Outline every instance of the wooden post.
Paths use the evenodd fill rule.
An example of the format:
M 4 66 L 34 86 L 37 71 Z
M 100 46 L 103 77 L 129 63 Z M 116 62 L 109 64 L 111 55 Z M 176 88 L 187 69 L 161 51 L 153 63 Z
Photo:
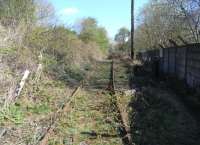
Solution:
M 38 58 L 39 58 L 40 64 L 39 62 L 38 67 L 36 73 L 35 81 L 38 82 L 41 76 L 43 67 L 42 63 L 43 57 L 43 55 L 41 51 L 40 54 Z
M 134 60 L 134 25 L 135 27 L 134 22 L 134 0 L 131 0 L 131 59 Z

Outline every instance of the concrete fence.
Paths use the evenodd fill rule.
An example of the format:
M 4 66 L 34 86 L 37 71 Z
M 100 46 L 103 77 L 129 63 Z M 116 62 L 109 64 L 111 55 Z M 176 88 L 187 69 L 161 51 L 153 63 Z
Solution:
M 143 51 L 142 55 L 142 58 L 143 60 L 147 58 L 153 60 L 154 57 L 160 57 L 160 69 L 163 73 L 163 74 L 177 77 L 178 79 L 185 80 L 187 84 L 191 87 L 196 88 L 200 87 L 200 44 L 190 44 L 188 45 L 175 47 L 163 48 L 159 50 L 161 52 L 159 53 L 158 54 L 156 49 L 154 53 L 152 53 L 152 49 L 149 54 L 148 51 L 144 53 Z

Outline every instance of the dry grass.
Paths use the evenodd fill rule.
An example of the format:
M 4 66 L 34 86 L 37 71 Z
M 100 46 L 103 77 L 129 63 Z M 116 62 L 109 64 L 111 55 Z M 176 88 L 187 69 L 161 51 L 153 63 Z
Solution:
M 49 144 L 54 145 L 58 145 L 63 144 L 63 142 L 67 143 L 69 144 L 73 139 L 73 145 L 78 145 L 82 142 L 84 142 L 88 144 L 97 145 L 103 145 L 101 144 L 108 145 L 122 145 L 121 140 L 119 136 L 118 135 L 117 126 L 117 122 L 115 122 L 114 115 L 113 117 L 114 113 L 113 111 L 111 115 L 105 103 L 110 101 L 108 95 L 102 94 L 98 91 L 90 92 L 82 90 L 74 99 L 72 103 L 72 109 L 70 113 L 65 115 L 60 121 L 56 130 L 56 135 L 52 138 L 51 139 Z

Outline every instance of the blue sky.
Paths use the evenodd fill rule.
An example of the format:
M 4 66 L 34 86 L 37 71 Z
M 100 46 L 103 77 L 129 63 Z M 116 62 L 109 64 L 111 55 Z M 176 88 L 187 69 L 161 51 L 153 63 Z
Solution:
M 115 37 L 113 36 L 117 33 L 118 29 L 124 26 L 128 28 L 130 28 L 130 4 L 131 0 L 47 0 L 52 3 L 59 18 L 59 21 L 64 24 L 71 25 L 72 25 L 76 22 L 82 18 L 87 17 L 92 17 L 96 18 L 99 24 L 100 25 L 106 28 L 110 37 Z M 140 9 L 144 4 L 148 2 L 148 0 L 134 0 L 137 1 L 135 5 L 136 9 L 135 13 L 137 14 L 140 10 Z

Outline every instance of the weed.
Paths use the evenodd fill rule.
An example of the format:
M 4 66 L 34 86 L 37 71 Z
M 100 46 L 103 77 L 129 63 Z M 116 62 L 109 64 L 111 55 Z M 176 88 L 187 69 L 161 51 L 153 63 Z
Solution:
M 35 114 L 45 114 L 51 112 L 51 109 L 50 109 L 48 104 L 46 103 L 42 104 L 35 104 L 27 107 L 27 111 L 28 111 Z
M 6 121 L 10 121 L 16 124 L 20 124 L 22 123 L 24 118 L 24 114 L 20 105 L 15 105 L 17 104 L 13 105 L 12 105 L 5 109 L 1 110 L 0 115 L 0 123 L 5 123 Z
M 72 108 L 71 112 L 68 112 L 59 122 L 59 124 L 56 130 L 58 138 L 62 138 L 67 142 L 71 141 L 68 139 L 66 140 L 66 137 L 72 137 L 74 141 L 73 144 L 76 145 L 80 144 L 80 142 L 87 142 L 94 145 L 116 145 L 121 144 L 121 141 L 119 136 L 118 138 L 117 127 L 114 118 L 115 113 L 111 112 L 110 111 L 106 103 L 105 104 L 106 101 L 109 105 L 110 99 L 113 98 L 109 95 L 102 95 L 85 91 L 82 91 L 81 94 L 77 95 L 73 100 L 71 104 Z M 107 121 L 108 116 L 110 122 Z

